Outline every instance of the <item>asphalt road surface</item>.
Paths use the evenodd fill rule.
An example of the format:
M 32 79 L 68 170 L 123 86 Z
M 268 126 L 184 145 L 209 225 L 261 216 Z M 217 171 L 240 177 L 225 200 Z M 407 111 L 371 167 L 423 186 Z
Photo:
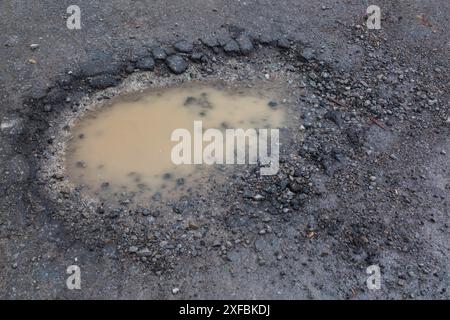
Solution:
M 49 1 L 0 1 L 0 297 L 7 299 L 100 298 L 201 299 L 210 298 L 313 299 L 328 298 L 353 299 L 448 299 L 450 254 L 450 112 L 448 83 L 450 2 L 446 1 L 370 1 L 230 0 Z M 256 79 L 267 73 L 290 79 L 300 121 L 290 129 L 294 140 L 301 135 L 304 142 L 294 141 L 287 148 L 304 160 L 288 156 L 279 177 L 270 183 L 254 179 L 250 173 L 210 199 L 188 203 L 180 215 L 203 220 L 202 227 L 190 223 L 184 230 L 159 215 L 162 236 L 152 228 L 147 243 L 140 242 L 139 232 L 148 227 L 122 219 L 83 217 L 78 200 L 60 191 L 58 197 L 47 196 L 53 180 L 41 180 L 42 164 L 54 149 L 52 128 L 61 110 L 70 110 L 82 96 L 115 86 L 132 74 L 142 56 L 150 53 L 157 65 L 152 77 L 164 77 L 170 81 L 200 73 L 200 78 L 232 79 L 234 70 L 241 78 Z M 182 54 L 190 70 L 156 57 L 154 48 L 162 48 L 170 56 L 175 52 L 172 45 L 182 40 L 193 43 L 199 54 L 196 58 L 189 48 Z M 366 30 L 366 8 L 373 3 L 381 8 L 381 30 Z M 68 5 L 77 4 L 81 11 L 81 30 L 69 30 L 66 25 Z M 381 266 L 381 290 L 369 290 L 366 285 L 368 265 Z M 66 267 L 77 264 L 81 271 L 81 290 L 68 290 Z M 248 51 L 232 45 L 245 33 L 253 44 Z M 244 190 L 257 185 L 263 199 Z M 208 46 L 206 38 L 218 44 Z

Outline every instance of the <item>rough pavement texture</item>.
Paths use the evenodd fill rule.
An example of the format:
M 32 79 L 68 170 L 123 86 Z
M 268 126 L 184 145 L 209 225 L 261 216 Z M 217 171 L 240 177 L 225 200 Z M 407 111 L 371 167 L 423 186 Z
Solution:
M 371 34 L 363 27 L 366 4 L 359 1 L 254 1 L 108 1 L 81 1 L 82 29 L 77 31 L 65 28 L 66 9 L 71 1 L 33 1 L 3 1 L 0 5 L 0 89 L 1 99 L 0 172 L 0 298 L 413 298 L 449 298 L 449 274 L 450 150 L 448 90 L 448 19 L 450 12 L 448 1 L 378 2 L 383 14 L 382 31 Z M 142 259 L 147 252 L 131 250 L 133 237 L 123 236 L 130 248 L 118 248 L 116 243 L 94 242 L 96 230 L 86 229 L 86 240 L 80 238 L 83 223 L 58 217 L 59 203 L 35 201 L 44 186 L 38 183 L 36 161 L 53 138 L 46 135 L 48 114 L 68 107 L 89 90 L 94 91 L 114 86 L 140 65 L 152 70 L 152 56 L 156 62 L 177 52 L 171 45 L 183 40 L 178 49 L 183 54 L 191 51 L 190 41 L 214 46 L 209 52 L 197 43 L 189 59 L 209 65 L 224 65 L 241 52 L 247 54 L 254 50 L 242 33 L 251 35 L 258 53 L 244 61 L 258 70 L 290 70 L 297 84 L 306 75 L 304 89 L 295 86 L 302 123 L 295 128 L 305 131 L 305 140 L 288 149 L 300 157 L 287 157 L 281 176 L 275 181 L 260 181 L 250 174 L 244 177 L 234 192 L 213 200 L 211 221 L 224 230 L 218 243 L 210 242 L 211 234 L 199 241 L 201 254 L 174 254 L 171 248 L 149 253 L 157 261 Z M 370 263 L 382 266 L 383 288 L 379 291 L 367 291 L 365 269 Z M 68 291 L 65 285 L 66 267 L 77 263 L 82 269 L 82 291 Z M 263 193 L 262 198 L 245 190 L 256 187 Z M 278 49 L 265 51 L 258 44 L 267 44 Z M 287 41 L 298 48 L 289 51 Z M 274 60 L 282 66 L 270 66 Z M 156 71 L 167 72 L 162 65 Z

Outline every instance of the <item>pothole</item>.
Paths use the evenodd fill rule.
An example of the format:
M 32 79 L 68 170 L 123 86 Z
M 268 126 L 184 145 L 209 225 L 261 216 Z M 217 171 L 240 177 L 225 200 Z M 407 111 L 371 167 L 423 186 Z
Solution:
M 208 85 L 198 82 L 183 85 L 135 92 L 118 96 L 108 101 L 99 109 L 87 112 L 73 127 L 67 146 L 65 162 L 67 172 L 71 181 L 85 192 L 98 197 L 104 202 L 110 202 L 124 192 L 134 197 L 136 203 L 148 201 L 156 195 L 169 199 L 184 193 L 191 188 L 197 188 L 208 176 L 215 165 L 203 163 L 205 147 L 216 142 L 223 147 L 221 159 L 215 159 L 216 164 L 224 164 L 228 153 L 236 153 L 237 143 L 226 139 L 226 133 L 236 129 L 257 129 L 280 128 L 285 117 L 285 111 L 277 91 L 262 89 L 257 86 L 244 88 L 237 84 L 229 85 L 224 84 Z M 190 164 L 175 164 L 171 156 L 175 147 L 181 143 L 188 144 Z M 206 142 L 203 136 L 207 129 L 217 129 L 223 133 L 223 140 Z M 180 139 L 176 140 L 172 136 L 176 129 L 189 131 L 189 140 Z M 194 154 L 200 151 L 202 158 L 200 163 L 196 162 Z M 201 125 L 201 132 L 194 132 L 194 124 Z M 215 150 L 212 154 L 217 156 L 220 150 Z
M 91 246 L 116 245 L 121 252 L 141 253 L 142 248 L 142 260 L 150 262 L 155 269 L 165 268 L 185 254 L 197 255 L 210 245 L 215 248 L 238 229 L 254 225 L 229 213 L 236 208 L 241 212 L 249 212 L 261 218 L 281 209 L 272 196 L 279 188 L 286 189 L 289 183 L 286 173 L 286 159 L 300 159 L 293 149 L 303 141 L 305 129 L 298 126 L 310 118 L 302 119 L 298 107 L 306 91 L 307 75 L 291 71 L 293 67 L 272 49 L 262 50 L 256 59 L 224 59 L 216 62 L 211 68 L 200 65 L 192 65 L 181 75 L 170 74 L 163 68 L 150 72 L 140 72 L 131 74 L 116 86 L 92 92 L 81 97 L 74 91 L 69 102 L 45 121 L 49 126 L 44 135 L 42 155 L 39 159 L 38 181 L 45 186 L 45 201 L 52 204 L 50 215 L 64 222 L 75 238 Z M 192 133 L 194 120 L 202 120 L 203 131 L 212 128 L 223 130 L 237 128 L 279 128 L 280 169 L 275 175 L 262 176 L 260 163 L 239 165 L 192 165 L 186 171 L 181 167 L 173 171 L 171 163 L 153 151 L 162 149 L 166 155 L 177 142 L 169 141 L 173 127 L 187 129 Z M 130 131 L 141 132 L 142 136 L 130 135 Z M 154 141 L 144 138 L 166 136 Z M 180 245 L 173 247 L 174 239 L 179 239 Z M 100 135 L 96 135 L 99 128 L 104 128 Z M 290 192 L 282 197 L 293 197 Z M 121 166 L 131 162 L 134 166 Z M 244 203 L 243 207 L 237 207 L 237 203 Z M 109 168 L 104 160 L 111 161 Z

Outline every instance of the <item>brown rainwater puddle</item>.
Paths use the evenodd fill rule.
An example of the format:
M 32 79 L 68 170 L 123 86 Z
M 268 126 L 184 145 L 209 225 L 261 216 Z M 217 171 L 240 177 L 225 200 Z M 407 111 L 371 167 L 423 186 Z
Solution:
M 122 192 L 151 196 L 166 190 L 176 190 L 182 186 L 195 187 L 196 179 L 214 167 L 206 164 L 196 165 L 174 165 L 171 159 L 172 148 L 180 142 L 170 140 L 173 130 L 180 128 L 188 129 L 193 137 L 194 121 L 202 121 L 203 131 L 209 128 L 224 130 L 228 128 L 280 128 L 284 119 L 284 111 L 274 94 L 263 90 L 259 91 L 252 89 L 228 89 L 197 85 L 149 90 L 135 94 L 130 94 L 113 99 L 98 111 L 91 111 L 74 126 L 66 154 L 66 168 L 72 182 L 76 185 L 84 185 L 91 193 L 115 195 Z

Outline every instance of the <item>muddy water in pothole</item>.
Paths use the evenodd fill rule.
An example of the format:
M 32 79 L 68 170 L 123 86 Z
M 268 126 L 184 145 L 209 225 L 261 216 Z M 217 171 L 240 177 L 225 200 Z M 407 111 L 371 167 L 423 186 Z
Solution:
M 206 164 L 188 165 L 175 165 L 171 158 L 172 148 L 180 142 L 171 140 L 172 131 L 180 128 L 187 129 L 191 134 L 192 142 L 194 138 L 194 121 L 202 121 L 203 131 L 209 128 L 216 128 L 224 132 L 226 128 L 279 128 L 284 120 L 284 110 L 276 98 L 276 94 L 265 91 L 219 88 L 196 85 L 185 87 L 175 87 L 130 94 L 113 99 L 99 110 L 90 112 L 77 123 L 72 130 L 72 136 L 68 144 L 66 155 L 66 168 L 72 181 L 90 192 L 107 198 L 122 193 L 138 194 L 142 197 L 168 193 L 179 188 L 194 187 L 212 167 Z M 209 143 L 203 142 L 203 147 Z

